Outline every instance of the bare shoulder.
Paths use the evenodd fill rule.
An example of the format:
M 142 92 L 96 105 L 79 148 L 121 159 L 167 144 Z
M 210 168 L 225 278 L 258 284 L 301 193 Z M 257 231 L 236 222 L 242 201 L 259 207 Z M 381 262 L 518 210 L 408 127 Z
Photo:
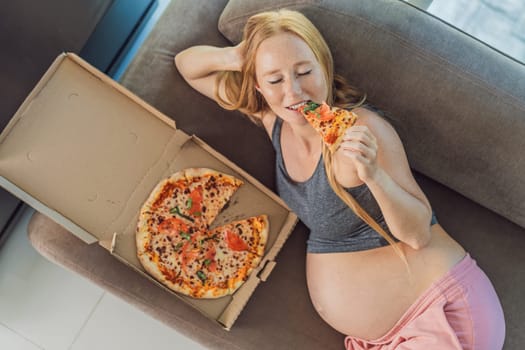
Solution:
M 352 110 L 358 117 L 355 125 L 362 125 L 367 126 L 370 130 L 378 139 L 388 141 L 392 141 L 392 139 L 397 139 L 400 143 L 399 137 L 393 126 L 383 117 L 378 114 L 378 113 L 364 107 L 359 107 Z
M 387 161 L 389 166 L 393 166 L 398 165 L 405 168 L 409 167 L 404 146 L 398 134 L 395 129 L 389 121 L 377 113 L 366 108 L 361 107 L 353 110 L 358 116 L 358 118 L 355 125 L 362 125 L 367 126 L 370 131 L 376 138 L 379 150 L 378 151 L 378 161 L 384 165 Z
M 358 118 L 355 125 L 362 125 L 367 126 L 370 131 L 376 138 L 378 147 L 378 162 L 391 171 L 395 172 L 395 169 L 403 169 L 406 174 L 408 172 L 409 166 L 404 147 L 400 138 L 394 128 L 386 119 L 375 112 L 366 108 L 361 107 L 353 110 L 358 116 Z

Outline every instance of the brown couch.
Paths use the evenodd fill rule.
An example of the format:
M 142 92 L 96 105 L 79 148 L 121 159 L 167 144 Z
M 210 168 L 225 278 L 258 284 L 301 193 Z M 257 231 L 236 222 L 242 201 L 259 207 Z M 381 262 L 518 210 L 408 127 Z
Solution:
M 175 1 L 170 5 L 122 79 L 124 85 L 161 111 L 175 119 L 179 128 L 196 134 L 269 187 L 274 188 L 273 151 L 265 133 L 238 113 L 225 111 L 187 86 L 173 66 L 173 57 L 177 52 L 193 44 L 228 45 L 239 40 L 241 27 L 248 16 L 259 11 L 284 6 L 302 11 L 317 25 L 333 49 L 337 71 L 368 93 L 371 102 L 388 112 L 402 137 L 417 179 L 428 196 L 441 223 L 471 254 L 492 280 L 503 304 L 507 325 L 506 349 L 525 349 L 525 304 L 522 299 L 525 282 L 525 157 L 521 154 L 525 149 L 525 67 L 433 17 L 401 1 L 393 0 L 362 1 L 358 0 L 299 0 L 293 1 L 251 0 Z M 305 242 L 308 232 L 302 224 L 298 225 L 277 257 L 277 265 L 267 282 L 260 284 L 231 330 L 225 331 L 182 302 L 138 275 L 97 245 L 87 245 L 37 212 L 30 223 L 29 236 L 34 247 L 47 258 L 82 275 L 207 347 L 217 349 L 343 349 L 343 335 L 333 330 L 320 319 L 310 303 L 305 280 Z

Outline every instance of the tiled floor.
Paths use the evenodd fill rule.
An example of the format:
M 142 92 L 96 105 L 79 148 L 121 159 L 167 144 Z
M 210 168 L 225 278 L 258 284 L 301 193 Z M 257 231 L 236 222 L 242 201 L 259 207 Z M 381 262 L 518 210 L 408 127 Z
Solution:
M 199 350 L 203 348 L 137 309 L 104 291 L 87 280 L 47 261 L 34 250 L 28 241 L 26 231 L 27 224 L 33 212 L 32 208 L 26 207 L 5 244 L 0 251 L 0 349 L 11 350 L 55 350 L 70 349 L 74 350 L 93 349 L 149 349 L 167 345 L 174 350 Z

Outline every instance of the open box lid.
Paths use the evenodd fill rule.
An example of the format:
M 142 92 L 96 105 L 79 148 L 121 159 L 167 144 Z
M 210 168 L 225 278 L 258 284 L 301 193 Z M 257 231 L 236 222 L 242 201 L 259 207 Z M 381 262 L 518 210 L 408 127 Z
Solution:
M 112 223 L 129 209 L 129 198 L 136 192 L 144 177 L 165 167 L 164 160 L 179 149 L 189 136 L 177 132 L 174 122 L 134 96 L 108 77 L 100 73 L 73 54 L 63 54 L 58 57 L 6 127 L 0 138 L 0 176 L 26 193 L 25 199 L 32 202 L 55 218 L 60 214 L 73 232 L 86 241 L 110 241 L 116 229 Z
M 88 243 L 98 242 L 120 260 L 162 287 L 169 290 L 147 274 L 136 257 L 135 232 L 140 209 L 152 190 L 160 180 L 182 169 L 190 167 L 206 167 L 240 178 L 244 183 L 231 200 L 229 207 L 216 218 L 214 226 L 260 214 L 269 215 L 270 229 L 265 256 L 259 266 L 240 289 L 232 296 L 213 300 L 199 300 L 175 294 L 229 330 L 260 280 L 265 280 L 275 265 L 274 259 L 295 225 L 297 218 L 277 196 L 244 171 L 195 136 L 191 136 L 176 128 L 174 122 L 74 54 L 64 53 L 59 56 L 21 106 L 0 136 L 0 185 L 39 211 L 45 214 Z

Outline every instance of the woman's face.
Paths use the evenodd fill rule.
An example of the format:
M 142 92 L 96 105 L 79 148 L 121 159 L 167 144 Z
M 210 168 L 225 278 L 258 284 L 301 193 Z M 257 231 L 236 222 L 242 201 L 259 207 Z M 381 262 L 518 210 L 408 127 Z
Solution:
M 317 102 L 326 101 L 328 89 L 323 70 L 312 51 L 304 41 L 297 36 L 290 33 L 282 33 L 264 40 L 260 45 L 256 54 L 255 63 L 256 80 L 258 89 L 274 113 L 288 122 L 302 124 L 307 122 L 297 109 L 300 105 L 310 100 Z

